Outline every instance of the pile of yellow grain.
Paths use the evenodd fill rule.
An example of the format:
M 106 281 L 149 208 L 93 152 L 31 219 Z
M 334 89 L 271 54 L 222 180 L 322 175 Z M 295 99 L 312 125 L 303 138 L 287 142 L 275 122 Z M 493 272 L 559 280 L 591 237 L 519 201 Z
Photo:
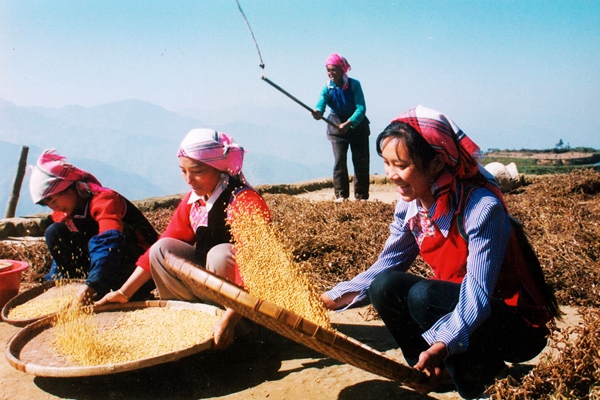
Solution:
M 64 312 L 59 313 L 54 329 L 55 336 L 54 345 L 57 352 L 66 356 L 74 363 L 87 366 L 107 365 L 145 359 L 188 348 L 204 341 L 210 337 L 212 327 L 219 317 L 200 310 L 188 309 L 174 309 L 162 307 L 149 307 L 133 311 L 92 314 L 89 308 L 71 307 Z
M 70 305 L 72 302 L 76 301 L 76 295 L 82 284 L 70 284 L 57 281 L 55 286 L 38 296 L 9 310 L 8 317 L 13 320 L 26 320 L 45 316 L 56 313 Z
M 330 321 L 328 312 L 325 308 L 315 287 L 294 261 L 291 253 L 278 238 L 274 229 L 265 218 L 261 212 L 248 209 L 238 210 L 231 225 L 231 232 L 234 238 L 235 255 L 246 290 L 255 297 L 272 303 L 286 310 L 290 311 L 319 326 L 327 329 L 331 329 Z

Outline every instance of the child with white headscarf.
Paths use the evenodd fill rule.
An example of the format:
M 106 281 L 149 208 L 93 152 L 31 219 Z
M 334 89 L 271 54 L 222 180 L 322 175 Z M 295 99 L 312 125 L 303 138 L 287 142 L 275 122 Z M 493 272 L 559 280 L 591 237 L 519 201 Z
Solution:
M 111 290 L 115 290 L 121 286 L 136 267 L 137 260 L 156 240 L 158 235 L 150 223 L 134 205 L 118 193 L 102 186 L 93 175 L 66 162 L 64 157 L 52 150 L 45 150 L 40 156 L 31 172 L 30 191 L 34 203 L 49 206 L 53 211 L 52 217 L 53 223 L 46 229 L 45 238 L 53 260 L 50 272 L 46 275 L 45 280 L 85 278 L 85 285 L 78 295 L 80 301 L 99 299 Z M 139 299 L 149 297 L 154 285 L 150 282 L 137 294 Z

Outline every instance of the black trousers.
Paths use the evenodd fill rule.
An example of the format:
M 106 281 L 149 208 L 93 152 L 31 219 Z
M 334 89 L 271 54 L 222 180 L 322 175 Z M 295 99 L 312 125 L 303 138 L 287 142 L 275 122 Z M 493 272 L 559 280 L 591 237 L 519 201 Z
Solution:
M 354 194 L 356 199 L 362 199 L 366 200 L 369 198 L 370 170 L 369 133 L 369 121 L 365 118 L 355 129 L 349 129 L 344 135 L 327 134 L 331 142 L 334 156 L 333 179 L 334 190 L 336 198 L 348 199 L 350 194 L 349 185 L 349 177 L 347 161 L 348 149 L 352 154 L 352 161 L 354 169 Z
M 486 386 L 492 383 L 495 375 L 505 366 L 504 361 L 519 362 L 530 360 L 540 353 L 547 343 L 545 327 L 535 329 L 514 312 L 500 299 L 491 298 L 491 315 L 469 335 L 469 343 L 466 351 L 448 356 L 444 361 L 445 366 L 452 378 L 459 394 L 465 398 L 475 398 L 481 396 Z M 421 335 L 430 328 L 442 317 L 454 310 L 458 302 L 461 284 L 427 279 L 403 272 L 389 270 L 379 275 L 371 284 L 369 291 L 372 303 L 375 308 L 399 345 L 407 361 L 411 366 L 417 363 L 420 353 L 428 349 L 429 345 Z

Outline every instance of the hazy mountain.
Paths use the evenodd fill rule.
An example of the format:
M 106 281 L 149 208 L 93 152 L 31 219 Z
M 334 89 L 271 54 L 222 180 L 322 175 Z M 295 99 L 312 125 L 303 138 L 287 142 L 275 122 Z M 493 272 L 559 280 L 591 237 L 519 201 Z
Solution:
M 92 107 L 70 106 L 59 108 L 35 107 L 21 107 L 0 98 L 0 205 L 5 207 L 15 173 L 22 145 L 29 146 L 28 164 L 33 164 L 43 149 L 54 148 L 74 164 L 90 171 L 106 186 L 116 190 L 132 200 L 186 192 L 187 188 L 180 175 L 176 155 L 179 144 L 190 128 L 209 127 L 229 133 L 247 150 L 244 172 L 251 184 L 289 183 L 330 176 L 332 163 L 331 147 L 323 132 L 325 127 L 306 116 L 302 118 L 296 114 L 278 110 L 246 109 L 213 111 L 209 112 L 188 110 L 183 115 L 144 101 L 128 100 Z M 24 215 L 39 211 L 31 205 L 26 176 L 16 214 Z M 210 115 L 211 125 L 193 115 Z
M 168 193 L 184 189 L 182 185 L 173 183 L 178 175 L 178 166 L 160 154 L 175 154 L 180 139 L 167 126 L 163 126 L 163 131 L 168 133 L 158 138 L 147 133 L 144 125 L 137 131 L 127 120 L 120 129 L 115 122 L 122 118 L 124 106 L 139 105 L 135 118 L 141 121 L 151 119 L 158 125 L 164 121 L 156 111 L 155 106 L 146 103 L 131 101 L 102 106 L 104 112 L 78 107 L 66 107 L 59 109 L 32 107 L 19 107 L 12 104 L 0 104 L 0 140 L 16 144 L 34 146 L 40 150 L 36 152 L 30 152 L 29 160 L 32 164 L 44 148 L 54 148 L 70 160 L 81 158 L 101 161 L 115 168 L 114 173 L 125 172 L 139 175 Z M 189 129 L 195 125 L 189 118 L 183 117 L 188 124 L 183 130 Z M 160 196 L 164 193 L 154 193 L 149 187 L 148 194 Z M 157 127 L 153 134 L 161 130 Z M 99 171 L 89 171 L 99 175 Z M 129 117 L 134 119 L 134 113 Z
M 151 182 L 134 173 L 120 170 L 101 161 L 76 157 L 69 157 L 68 161 L 87 171 L 92 171 L 98 180 L 105 186 L 115 189 L 129 199 L 142 199 L 148 197 L 148 193 L 163 193 L 162 189 Z M 0 141 L 0 170 L 4 172 L 0 178 L 0 203 L 3 207 L 1 217 L 4 217 L 9 195 L 11 193 L 22 146 Z M 29 189 L 29 176 L 28 172 L 24 177 L 21 189 L 16 215 L 20 216 L 50 211 L 46 207 L 35 205 L 31 199 Z M 29 149 L 29 164 L 32 165 L 42 150 L 34 147 Z M 185 191 L 184 187 L 181 192 Z
M 186 132 L 193 127 L 197 127 L 199 122 L 197 119 L 184 116 L 168 111 L 159 106 L 150 103 L 137 100 L 126 100 L 118 102 L 100 105 L 95 107 L 87 108 L 80 106 L 67 106 L 59 109 L 39 107 L 30 107 L 31 111 L 48 118 L 62 121 L 67 124 L 93 131 L 100 129 L 105 131 L 126 132 L 139 136 L 163 139 L 175 139 L 179 140 L 180 132 Z

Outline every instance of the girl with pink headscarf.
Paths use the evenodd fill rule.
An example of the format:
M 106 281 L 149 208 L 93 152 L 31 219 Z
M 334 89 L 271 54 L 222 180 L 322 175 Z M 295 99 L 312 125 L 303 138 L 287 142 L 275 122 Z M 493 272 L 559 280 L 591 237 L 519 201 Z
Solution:
M 129 201 L 113 190 L 103 187 L 93 175 L 66 162 L 64 157 L 52 150 L 46 150 L 40 156 L 32 170 L 30 182 L 30 192 L 34 203 L 49 206 L 53 211 L 52 217 L 53 223 L 45 230 L 45 239 L 53 259 L 51 269 L 44 279 L 49 280 L 68 278 L 85 278 L 85 285 L 79 292 L 79 301 L 88 301 L 101 298 L 109 291 L 118 289 L 126 280 L 135 268 L 139 257 L 156 241 L 158 235 L 152 226 L 139 210 Z M 149 298 L 154 287 L 151 281 L 138 292 L 136 299 Z
M 327 124 L 327 135 L 332 145 L 334 156 L 333 181 L 336 203 L 349 198 L 350 194 L 347 161 L 348 148 L 352 153 L 352 160 L 355 174 L 354 179 L 354 195 L 356 200 L 367 200 L 369 196 L 370 173 L 369 168 L 370 159 L 369 146 L 369 138 L 370 132 L 369 121 L 366 115 L 366 106 L 362 88 L 358 80 L 349 78 L 347 74 L 351 67 L 347 60 L 337 53 L 332 53 L 325 62 L 329 81 L 322 89 L 315 110 L 311 113 L 316 120 L 321 119 L 327 106 L 331 111 L 328 119 L 337 125 L 337 129 Z
M 146 281 L 153 279 L 162 300 L 181 300 L 191 302 L 202 301 L 165 267 L 164 253 L 168 252 L 197 264 L 218 275 L 241 286 L 243 285 L 235 259 L 229 225 L 240 211 L 250 209 L 260 211 L 266 220 L 270 220 L 270 213 L 266 202 L 246 181 L 242 172 L 244 149 L 227 134 L 209 129 L 192 129 L 183 140 L 178 152 L 179 165 L 184 179 L 191 189 L 179 204 L 167 227 L 158 240 L 140 259 L 136 270 L 118 291 L 110 293 L 97 303 L 126 302 Z M 232 310 L 227 308 L 220 320 L 212 327 L 216 348 L 225 348 L 234 341 L 234 329 L 241 317 Z
M 378 259 L 370 268 L 349 281 L 340 283 L 321 296 L 329 309 L 341 309 L 371 302 L 399 345 L 408 364 L 430 376 L 427 382 L 410 384 L 416 389 L 424 393 L 434 390 L 444 381 L 451 381 L 464 399 L 481 397 L 487 385 L 494 383 L 494 376 L 506 368 L 505 361 L 513 363 L 531 360 L 546 346 L 547 324 L 560 315 L 555 297 L 545 282 L 540 265 L 524 234 L 522 226 L 509 216 L 501 192 L 493 179 L 478 163 L 479 148 L 449 117 L 420 105 L 397 117 L 376 139 L 377 152 L 383 159 L 387 178 L 396 185 L 399 196 L 389 237 Z M 407 272 L 418 255 L 431 267 L 431 279 Z

